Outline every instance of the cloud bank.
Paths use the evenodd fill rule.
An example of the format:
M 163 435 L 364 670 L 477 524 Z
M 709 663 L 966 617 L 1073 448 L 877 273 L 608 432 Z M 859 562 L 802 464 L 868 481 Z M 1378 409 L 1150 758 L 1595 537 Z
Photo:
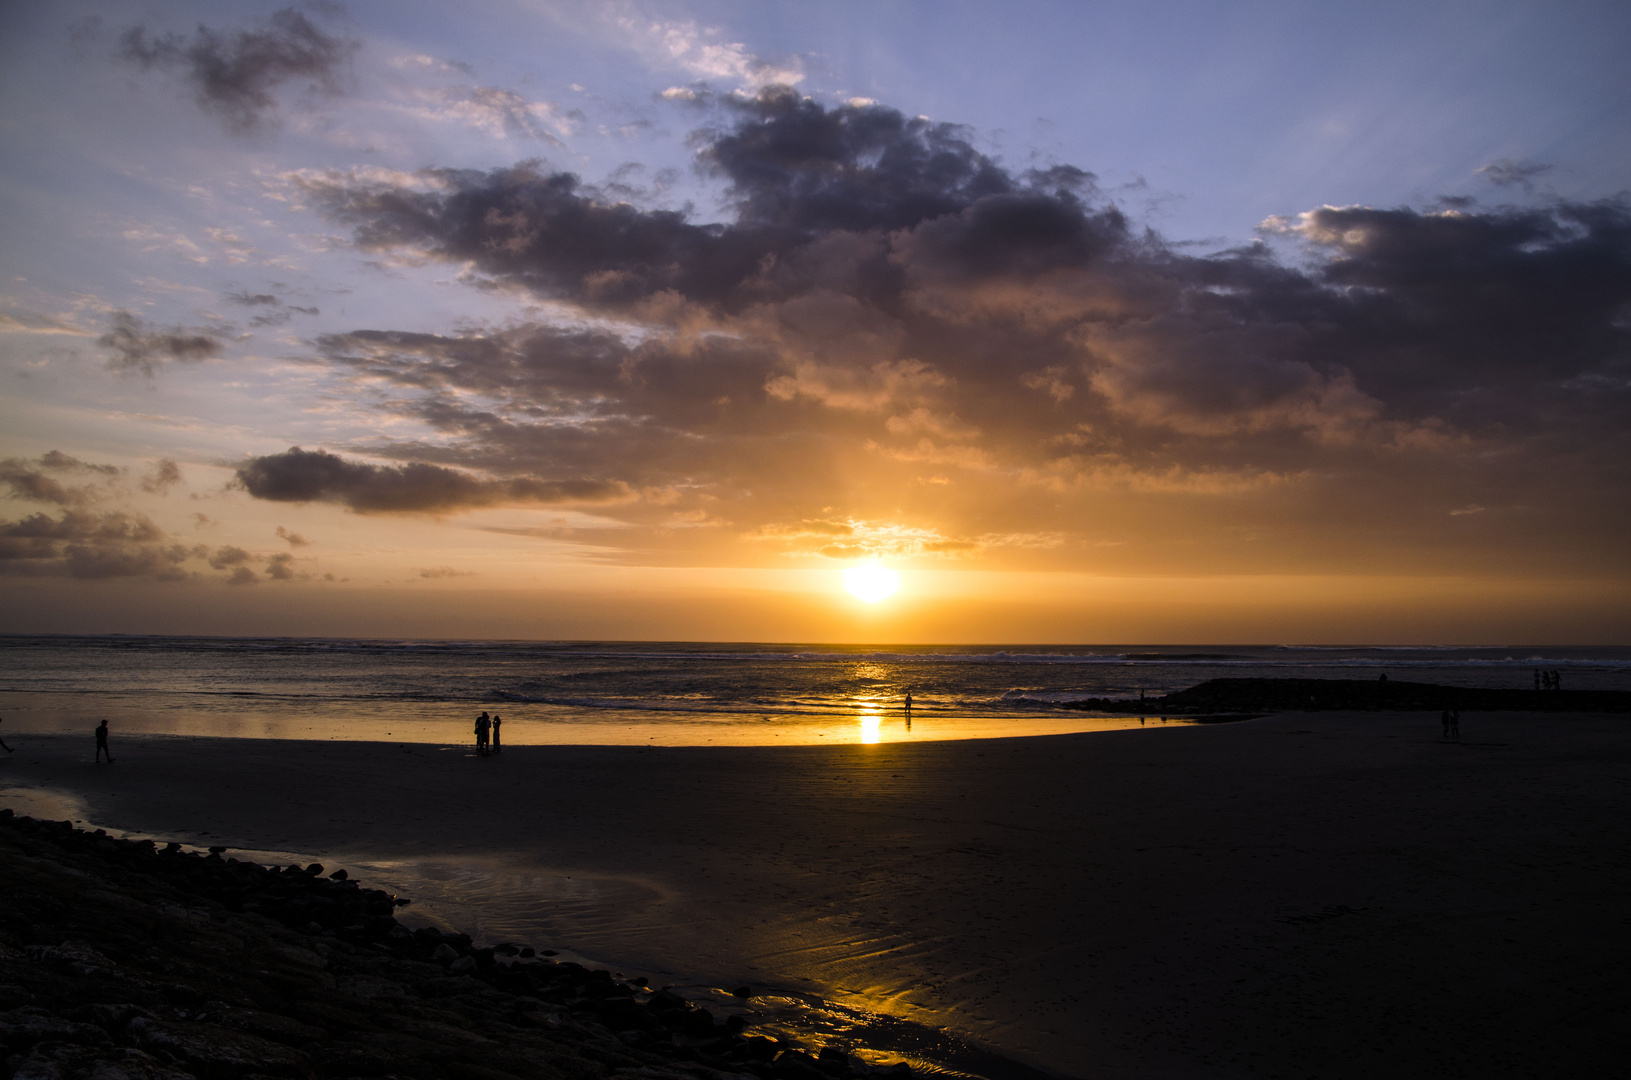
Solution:
M 1323 207 L 1264 223 L 1261 241 L 1241 249 L 1199 255 L 1134 226 L 1080 168 L 1013 171 L 980 151 L 965 130 L 865 102 L 830 107 L 775 86 L 753 96 L 718 99 L 725 121 L 694 133 L 697 165 L 722 183 L 733 212 L 724 222 L 640 207 L 533 162 L 490 171 L 427 170 L 410 180 L 335 173 L 299 179 L 314 207 L 350 230 L 359 249 L 467 265 L 481 282 L 572 305 L 606 329 L 533 323 L 450 336 L 374 328 L 320 338 L 320 354 L 337 369 L 398 390 L 388 407 L 435 430 L 435 445 L 378 440 L 370 452 L 412 462 L 389 474 L 343 473 L 337 459 L 297 460 L 313 477 L 288 486 L 255 477 L 252 495 L 332 499 L 360 509 L 452 509 L 508 496 L 451 472 L 409 482 L 419 465 L 598 478 L 644 494 L 615 514 L 650 529 L 677 525 L 685 512 L 745 537 L 793 536 L 802 520 L 897 520 L 934 531 L 951 551 L 994 550 L 991 536 L 1065 534 L 1060 550 L 1115 538 L 1105 512 L 1179 521 L 1174 500 L 1207 501 L 1226 530 L 1249 527 L 1292 551 L 1355 547 L 1356 534 L 1392 550 L 1400 538 L 1497 559 L 1547 520 L 1584 526 L 1582 558 L 1606 559 L 1612 530 L 1626 525 L 1631 339 L 1631 214 L 1623 201 L 1479 207 L 1466 198 L 1427 208 Z M 1453 509 L 1488 506 L 1481 535 L 1449 532 Z

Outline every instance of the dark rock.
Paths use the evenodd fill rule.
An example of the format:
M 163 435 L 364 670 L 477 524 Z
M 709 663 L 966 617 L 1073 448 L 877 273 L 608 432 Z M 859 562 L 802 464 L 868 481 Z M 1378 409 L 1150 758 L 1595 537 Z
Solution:
M 348 873 L 344 868 L 340 868 L 329 874 L 329 878 L 338 881 L 346 881 L 349 877 Z
M 829 1046 L 822 1049 L 817 1056 L 817 1067 L 830 1076 L 838 1077 L 847 1076 L 851 1070 L 849 1056 L 845 1051 L 837 1047 Z
M 655 1010 L 662 1011 L 673 1009 L 684 1009 L 688 1007 L 688 1003 L 682 998 L 665 989 L 653 993 L 647 1002 L 648 1006 Z
M 827 1080 L 827 1074 L 820 1069 L 816 1061 L 800 1051 L 794 1050 L 786 1050 L 777 1055 L 771 1067 L 771 1074 L 782 1080 Z
M 105 1044 L 110 1041 L 107 1032 L 98 1026 L 62 1019 L 39 1007 L 25 1006 L 0 1015 L 0 1041 L 11 1053 L 19 1053 L 45 1041 L 64 1042 L 87 1045 Z

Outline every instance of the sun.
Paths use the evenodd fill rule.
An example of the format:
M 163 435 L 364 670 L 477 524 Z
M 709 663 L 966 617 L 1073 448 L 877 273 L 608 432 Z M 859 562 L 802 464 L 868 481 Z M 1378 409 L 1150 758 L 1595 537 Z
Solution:
M 898 592 L 900 583 L 898 573 L 876 564 L 850 568 L 843 572 L 844 583 L 847 590 L 856 597 L 866 603 L 876 603 Z

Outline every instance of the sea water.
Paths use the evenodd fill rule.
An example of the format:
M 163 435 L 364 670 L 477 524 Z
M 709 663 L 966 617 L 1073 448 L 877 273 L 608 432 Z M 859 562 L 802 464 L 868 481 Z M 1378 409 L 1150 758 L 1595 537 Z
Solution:
M 1162 722 L 1158 714 L 1107 716 L 1058 708 L 1080 698 L 1151 698 L 1219 677 L 1389 678 L 1464 686 L 1528 688 L 1537 670 L 1559 671 L 1567 689 L 1631 689 L 1631 648 L 1596 647 L 1014 646 L 864 646 L 671 643 L 376 640 L 127 636 L 0 636 L 0 737 L 7 732 L 85 731 L 104 717 L 118 733 L 458 743 L 469 741 L 477 712 L 501 714 L 504 742 L 639 745 L 809 744 L 987 737 L 1070 732 Z

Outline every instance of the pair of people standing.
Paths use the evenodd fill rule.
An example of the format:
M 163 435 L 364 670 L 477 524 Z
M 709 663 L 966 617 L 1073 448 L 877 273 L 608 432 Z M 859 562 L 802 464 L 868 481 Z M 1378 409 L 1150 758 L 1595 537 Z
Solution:
M 490 719 L 487 712 L 483 711 L 475 722 L 476 747 L 478 755 L 485 756 L 502 752 L 501 729 L 502 717 L 495 713 Z
M 1459 710 L 1444 710 L 1441 715 L 1441 723 L 1444 738 L 1459 738 Z

